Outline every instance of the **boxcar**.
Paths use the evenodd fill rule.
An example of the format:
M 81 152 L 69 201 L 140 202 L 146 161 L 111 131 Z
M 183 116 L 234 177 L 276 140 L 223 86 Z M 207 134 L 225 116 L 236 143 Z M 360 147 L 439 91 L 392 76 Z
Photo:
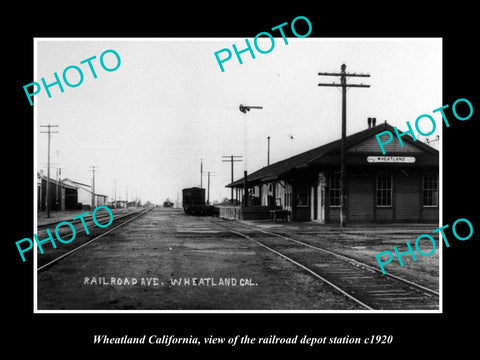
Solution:
M 166 208 L 173 208 L 174 204 L 173 203 L 169 201 L 165 201 L 163 204 L 163 207 Z
M 182 195 L 183 207 L 186 214 L 198 216 L 213 215 L 215 214 L 215 208 L 212 206 L 206 205 L 205 200 L 205 188 L 191 187 L 193 188 L 187 188 L 182 190 Z

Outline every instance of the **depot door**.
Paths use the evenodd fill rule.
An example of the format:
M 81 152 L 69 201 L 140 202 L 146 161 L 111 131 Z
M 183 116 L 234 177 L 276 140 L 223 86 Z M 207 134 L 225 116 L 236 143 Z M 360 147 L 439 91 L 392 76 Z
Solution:
M 325 223 L 325 193 L 326 181 L 325 177 L 323 173 L 319 174 L 317 189 L 316 194 L 317 198 L 316 201 L 317 207 L 316 216 L 315 220 L 320 223 Z

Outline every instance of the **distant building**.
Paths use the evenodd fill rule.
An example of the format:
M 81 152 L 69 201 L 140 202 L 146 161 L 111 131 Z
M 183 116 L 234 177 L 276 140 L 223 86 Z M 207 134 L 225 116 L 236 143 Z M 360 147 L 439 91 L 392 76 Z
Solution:
M 108 197 L 109 196 L 105 195 L 96 194 L 96 206 L 107 205 L 108 203 Z
M 115 200 L 117 201 L 112 201 L 110 206 L 114 208 L 127 208 L 128 203 L 124 200 Z
M 382 154 L 375 135 L 386 130 L 395 133 L 393 127 L 386 123 L 346 136 L 345 149 L 346 173 L 344 188 L 344 198 L 346 222 L 424 222 L 439 223 L 439 151 L 419 141 L 415 141 L 409 136 L 403 136 L 404 147 L 396 140 L 385 146 L 386 155 Z M 277 209 L 287 210 L 292 221 L 314 221 L 322 223 L 332 223 L 339 222 L 340 214 L 340 139 L 270 165 L 247 175 L 248 206 L 243 213 L 252 208 Z M 242 199 L 244 179 L 242 178 L 226 186 L 236 189 L 237 199 Z
M 62 180 L 62 183 L 77 189 L 77 202 L 81 205 L 77 205 L 82 209 L 90 209 L 92 204 L 92 193 L 91 186 L 71 180 L 67 178 Z M 102 205 L 107 205 L 108 200 L 106 195 L 95 194 L 95 207 Z
M 49 183 L 49 206 L 50 210 L 59 211 L 76 209 L 78 200 L 77 188 L 61 181 L 50 178 Z M 42 173 L 37 173 L 37 209 L 40 211 L 46 211 L 47 207 L 47 177 Z

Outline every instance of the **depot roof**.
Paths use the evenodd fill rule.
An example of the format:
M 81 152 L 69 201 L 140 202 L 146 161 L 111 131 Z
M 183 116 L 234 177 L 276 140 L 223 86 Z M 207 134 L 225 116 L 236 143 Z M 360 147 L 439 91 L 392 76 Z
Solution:
M 328 165 L 340 165 L 340 157 L 341 139 L 334 141 L 270 165 L 251 173 L 247 175 L 247 183 L 264 183 L 280 179 L 285 175 L 290 172 L 313 166 Z M 366 155 L 374 155 L 379 156 L 383 155 L 377 142 L 375 135 L 383 131 L 390 131 L 393 135 L 396 132 L 392 126 L 385 122 L 385 123 L 369 128 L 346 137 L 345 141 L 346 161 L 347 165 L 358 165 L 367 164 Z M 405 143 L 405 148 L 401 149 L 398 143 L 395 138 L 391 146 L 387 145 L 385 148 L 389 156 L 399 155 L 403 156 L 408 155 L 410 151 L 415 154 L 416 162 L 412 166 L 419 165 L 438 166 L 439 151 L 419 141 L 414 141 L 410 135 L 404 135 L 401 140 Z M 243 187 L 243 178 L 226 185 L 226 187 Z M 359 146 L 361 143 L 366 145 L 368 140 L 370 140 L 370 144 L 363 146 Z M 397 146 L 393 143 L 397 142 Z

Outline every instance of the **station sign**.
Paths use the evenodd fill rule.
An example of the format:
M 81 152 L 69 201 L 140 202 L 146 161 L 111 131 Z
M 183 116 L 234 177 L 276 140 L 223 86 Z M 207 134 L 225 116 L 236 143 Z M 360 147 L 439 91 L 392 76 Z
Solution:
M 368 156 L 367 158 L 367 162 L 372 163 L 413 163 L 416 161 L 415 157 L 409 156 Z

